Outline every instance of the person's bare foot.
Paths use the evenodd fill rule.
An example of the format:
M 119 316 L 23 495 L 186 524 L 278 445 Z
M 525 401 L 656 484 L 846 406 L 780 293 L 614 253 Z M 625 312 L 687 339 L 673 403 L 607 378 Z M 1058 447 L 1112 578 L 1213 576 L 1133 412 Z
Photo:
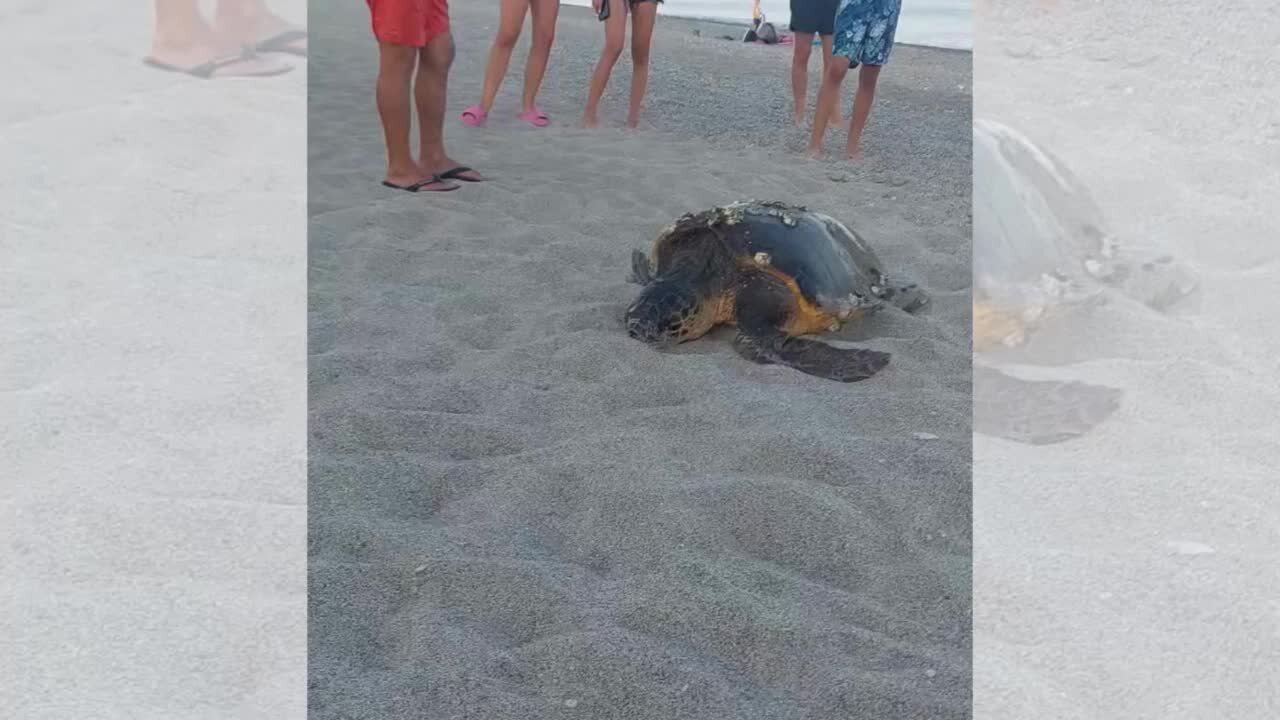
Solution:
M 804 113 L 794 115 L 792 120 L 794 125 L 799 128 L 804 128 L 807 122 L 807 118 Z
M 425 171 L 416 165 L 411 165 L 407 167 L 389 167 L 384 178 L 384 183 L 399 189 L 411 189 L 415 192 L 421 191 L 432 192 L 445 191 L 457 189 L 457 184 L 444 180 L 433 180 L 435 173 Z
M 181 43 L 158 37 L 153 43 L 152 51 L 146 60 L 148 64 L 162 69 L 177 71 L 208 78 L 231 77 L 263 77 L 283 74 L 293 69 L 288 64 L 247 53 L 242 46 L 216 42 L 212 36 L 188 39 Z
M 419 166 L 426 177 L 448 175 L 448 179 L 455 179 L 467 182 L 480 182 L 484 180 L 480 173 L 447 157 L 437 161 L 419 160 Z
M 398 189 L 414 192 L 444 192 L 458 189 L 458 185 L 448 181 L 435 179 L 431 176 L 424 177 L 413 175 L 406 176 L 399 174 L 393 176 L 389 173 L 382 183 L 388 186 Z
M 846 156 L 848 160 L 853 161 L 859 161 L 863 159 L 863 155 L 860 149 L 856 148 L 847 151 Z
M 816 160 L 820 159 L 822 153 L 821 148 L 817 148 L 810 146 L 812 147 L 807 148 L 804 154 L 804 157 L 810 160 Z
M 599 124 L 598 117 L 592 116 L 584 116 L 581 121 L 581 127 L 585 129 L 597 129 Z

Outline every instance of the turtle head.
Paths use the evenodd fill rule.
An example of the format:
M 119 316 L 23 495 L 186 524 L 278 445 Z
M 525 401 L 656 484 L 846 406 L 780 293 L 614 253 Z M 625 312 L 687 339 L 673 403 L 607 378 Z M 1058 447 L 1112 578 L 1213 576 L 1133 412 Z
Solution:
M 626 313 L 626 329 L 631 337 L 644 342 L 662 346 L 671 345 L 696 338 L 705 333 L 714 323 L 714 317 L 709 318 L 699 293 L 687 282 L 677 279 L 659 279 L 648 284 Z

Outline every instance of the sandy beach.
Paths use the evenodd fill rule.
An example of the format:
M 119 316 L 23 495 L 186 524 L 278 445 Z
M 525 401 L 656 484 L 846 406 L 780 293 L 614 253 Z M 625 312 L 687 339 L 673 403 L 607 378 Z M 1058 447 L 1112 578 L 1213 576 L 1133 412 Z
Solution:
M 305 63 L 294 59 L 291 73 L 270 79 L 206 81 L 144 67 L 153 25 L 150 3 L 5 3 L 0 12 L 6 98 L 0 111 L 0 152 L 7 170 L 0 179 L 0 329 L 5 339 L 0 365 L 0 561 L 5 579 L 0 595 L 0 715 L 27 720 L 89 718 L 129 720 L 301 718 L 305 711 L 305 250 Z M 296 22 L 306 22 L 304 0 L 275 0 L 271 8 Z
M 330 1 L 311 4 L 312 56 L 310 95 L 310 676 L 312 717 L 320 719 L 697 718 L 960 718 L 969 716 L 970 533 L 969 450 L 969 55 L 901 46 L 884 76 L 863 165 L 798 160 L 802 135 L 787 127 L 787 51 L 718 41 L 681 22 L 659 22 L 646 130 L 621 130 L 630 65 L 619 64 L 604 106 L 605 129 L 573 129 L 602 37 L 590 14 L 565 7 L 542 104 L 556 125 L 537 131 L 515 121 L 519 77 L 509 78 L 485 130 L 464 128 L 455 117 L 475 100 L 497 10 L 455 4 L 452 21 L 459 51 L 451 80 L 447 141 L 452 156 L 489 174 L 493 181 L 441 195 L 397 194 L 379 186 L 384 156 L 371 93 L 377 58 L 363 5 Z M 886 263 L 924 284 L 935 304 L 920 316 L 888 312 L 838 339 L 894 353 L 891 365 L 872 380 L 846 386 L 742 360 L 722 333 L 663 354 L 626 337 L 620 319 L 638 288 L 625 282 L 630 255 L 681 213 L 748 197 L 800 202 L 865 230 Z
M 1116 414 L 1085 437 L 1060 445 L 1033 447 L 977 435 L 974 446 L 975 594 L 975 716 L 994 718 L 1262 718 L 1280 714 L 1280 691 L 1272 671 L 1280 657 L 1274 589 L 1280 579 L 1274 557 L 1280 518 L 1274 470 L 1280 462 L 1274 369 L 1280 342 L 1273 324 L 1280 273 L 1275 237 L 1280 141 L 1276 87 L 1255 82 L 1275 75 L 1276 17 L 1274 7 L 1258 1 L 1214 9 L 1187 2 L 1154 7 L 1109 1 L 1089 4 L 987 2 L 977 6 L 975 114 L 1021 127 L 1066 161 L 1090 187 L 1122 244 L 1162 248 L 1195 270 L 1203 284 L 1199 302 L 1167 315 L 1117 300 L 1067 331 L 1048 335 L 1031 373 L 1089 381 L 1125 391 Z M 1252 29 L 1213 51 L 1211 60 L 1168 73 L 1212 26 Z

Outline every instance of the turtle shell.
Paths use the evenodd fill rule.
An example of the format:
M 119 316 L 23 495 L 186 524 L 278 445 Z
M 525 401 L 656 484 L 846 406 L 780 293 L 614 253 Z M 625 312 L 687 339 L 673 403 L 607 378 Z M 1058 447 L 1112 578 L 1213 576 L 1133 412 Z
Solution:
M 989 119 L 975 119 L 973 126 L 973 279 L 975 296 L 1015 311 L 1090 298 L 1102 289 L 1101 283 L 1116 272 L 1114 239 L 1108 234 L 1103 214 L 1082 184 L 1061 161 L 1012 129 Z
M 889 284 L 880 259 L 862 237 L 834 218 L 796 206 L 779 203 L 748 202 L 730 205 L 720 209 L 721 220 L 717 228 L 733 252 L 759 262 L 766 262 L 775 269 L 793 278 L 805 298 L 821 307 L 832 308 L 875 304 Z

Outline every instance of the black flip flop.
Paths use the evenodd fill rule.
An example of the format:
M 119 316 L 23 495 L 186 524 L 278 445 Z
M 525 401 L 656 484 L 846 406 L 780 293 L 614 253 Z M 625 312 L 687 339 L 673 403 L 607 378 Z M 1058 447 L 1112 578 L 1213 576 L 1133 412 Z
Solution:
M 183 67 L 162 62 L 152 57 L 143 58 L 143 63 L 150 67 L 169 72 L 175 72 L 203 79 L 210 79 L 226 77 L 237 77 L 252 78 L 276 76 L 292 71 L 292 66 L 284 65 L 277 68 L 255 73 L 218 75 L 217 71 L 257 58 L 252 52 L 244 52 L 237 55 L 221 57 L 193 67 Z
M 409 185 L 398 185 L 385 180 L 381 184 L 389 188 L 401 190 L 414 193 L 420 192 L 426 186 L 438 183 L 443 183 L 445 179 L 440 176 L 432 176 L 432 177 L 417 183 Z M 446 189 L 432 190 L 428 190 L 424 192 L 447 192 L 459 189 L 459 186 L 455 185 Z
M 479 179 L 474 179 L 462 177 L 462 173 L 475 172 L 473 168 L 462 166 L 458 166 L 444 172 L 440 173 L 437 177 L 443 180 L 457 180 L 457 181 L 474 183 L 483 181 L 483 178 Z
M 259 53 L 280 53 L 293 55 L 301 57 L 307 57 L 309 53 L 305 50 L 300 50 L 290 47 L 290 44 L 298 40 L 308 38 L 308 32 L 300 29 L 289 29 L 268 38 L 256 44 L 253 48 Z

